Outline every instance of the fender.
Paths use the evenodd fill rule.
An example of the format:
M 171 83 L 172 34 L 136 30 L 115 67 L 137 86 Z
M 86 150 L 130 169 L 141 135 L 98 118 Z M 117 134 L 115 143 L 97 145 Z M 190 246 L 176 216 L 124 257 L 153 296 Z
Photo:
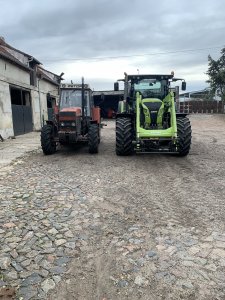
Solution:
M 179 118 L 183 118 L 187 116 L 188 115 L 190 114 L 188 113 L 176 113 L 176 117 Z
M 128 118 L 133 119 L 135 117 L 134 114 L 129 113 L 125 112 L 121 113 L 117 113 L 116 115 L 116 118 Z

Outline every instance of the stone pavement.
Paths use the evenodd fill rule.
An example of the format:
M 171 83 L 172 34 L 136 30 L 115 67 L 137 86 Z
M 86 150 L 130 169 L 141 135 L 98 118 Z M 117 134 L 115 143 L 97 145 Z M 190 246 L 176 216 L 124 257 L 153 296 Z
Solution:
M 184 159 L 168 156 L 148 156 L 116 157 L 114 150 L 114 124 L 109 124 L 103 132 L 103 137 L 98 155 L 89 155 L 87 148 L 68 149 L 62 147 L 55 155 L 44 156 L 41 150 L 31 152 L 31 155 L 22 154 L 23 158 L 13 160 L 11 164 L 0 168 L 0 289 L 6 285 L 16 289 L 17 299 L 86 300 L 136 300 L 189 299 L 206 300 L 225 299 L 225 214 L 224 201 L 225 187 L 224 158 L 225 140 L 221 139 L 224 122 L 219 127 L 216 118 L 202 118 L 200 125 L 194 122 L 200 122 L 197 115 L 193 121 L 193 149 L 189 157 Z M 210 129 L 204 132 L 201 127 Z M 39 133 L 36 137 L 38 147 Z
M 32 151 L 37 149 L 40 148 L 40 132 L 32 132 L 30 133 L 18 136 L 14 139 L 7 139 L 2 142 L 0 140 L 0 167 L 5 166 L 11 163 L 11 162 L 19 157 L 23 156 L 26 152 Z
M 53 288 L 61 279 L 62 274 L 66 272 L 66 265 L 70 262 L 72 257 L 78 255 L 82 248 L 86 243 L 87 238 L 81 229 L 80 223 L 84 220 L 87 222 L 93 215 L 87 213 L 86 204 L 87 199 L 82 193 L 79 188 L 75 187 L 73 182 L 64 182 L 63 178 L 58 178 L 54 179 L 46 170 L 44 166 L 31 165 L 27 166 L 24 162 L 19 161 L 12 164 L 13 172 L 9 173 L 5 172 L 4 168 L 0 171 L 0 175 L 2 179 L 0 186 L 1 191 L 0 196 L 0 238 L 1 242 L 0 253 L 0 286 L 9 285 L 16 288 L 19 299 L 29 300 L 33 297 L 40 299 L 46 299 L 46 293 Z M 7 181 L 7 185 L 2 184 Z M 74 218 L 76 221 L 74 225 Z

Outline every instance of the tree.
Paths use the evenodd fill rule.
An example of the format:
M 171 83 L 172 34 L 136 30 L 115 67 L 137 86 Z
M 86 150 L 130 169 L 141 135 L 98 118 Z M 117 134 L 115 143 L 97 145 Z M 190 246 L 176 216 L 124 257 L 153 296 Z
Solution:
M 224 104 L 225 99 L 225 46 L 221 51 L 221 57 L 217 60 L 212 59 L 212 58 L 209 54 L 208 59 L 208 70 L 206 74 L 209 76 L 209 80 L 206 81 L 210 84 L 211 91 L 215 96 L 215 93 L 221 97 L 222 103 Z M 223 104 L 223 109 L 224 107 L 224 106 Z

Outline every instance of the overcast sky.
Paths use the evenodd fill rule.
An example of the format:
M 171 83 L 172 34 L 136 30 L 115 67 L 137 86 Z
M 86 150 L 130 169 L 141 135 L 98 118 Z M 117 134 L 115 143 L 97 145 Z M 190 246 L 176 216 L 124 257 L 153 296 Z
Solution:
M 220 50 L 225 44 L 225 15 L 224 0 L 162 0 L 158 1 L 146 0 L 65 0 L 61 1 L 51 0 L 0 0 L 1 9 L 0 16 L 0 35 L 11 45 L 33 56 L 43 63 L 44 67 L 57 74 L 64 72 L 64 77 L 66 81 L 72 80 L 77 83 L 83 75 L 95 90 L 113 89 L 113 81 L 123 77 L 124 70 L 129 74 L 143 73 L 169 73 L 174 69 L 176 77 L 185 77 L 189 91 L 206 87 L 207 57 L 209 53 L 215 58 L 219 57 Z

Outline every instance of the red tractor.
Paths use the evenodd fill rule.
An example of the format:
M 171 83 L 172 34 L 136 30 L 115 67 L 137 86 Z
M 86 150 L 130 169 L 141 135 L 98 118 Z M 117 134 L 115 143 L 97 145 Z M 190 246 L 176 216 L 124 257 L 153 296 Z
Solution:
M 100 108 L 94 106 L 92 91 L 88 84 L 84 84 L 84 80 L 82 77 L 82 84 L 61 84 L 59 106 L 56 106 L 54 110 L 53 120 L 47 120 L 41 131 L 41 146 L 44 154 L 49 155 L 55 153 L 58 143 L 63 145 L 70 144 L 84 143 L 88 144 L 89 153 L 98 153 L 98 145 L 100 141 L 100 131 L 101 127 L 100 120 Z

